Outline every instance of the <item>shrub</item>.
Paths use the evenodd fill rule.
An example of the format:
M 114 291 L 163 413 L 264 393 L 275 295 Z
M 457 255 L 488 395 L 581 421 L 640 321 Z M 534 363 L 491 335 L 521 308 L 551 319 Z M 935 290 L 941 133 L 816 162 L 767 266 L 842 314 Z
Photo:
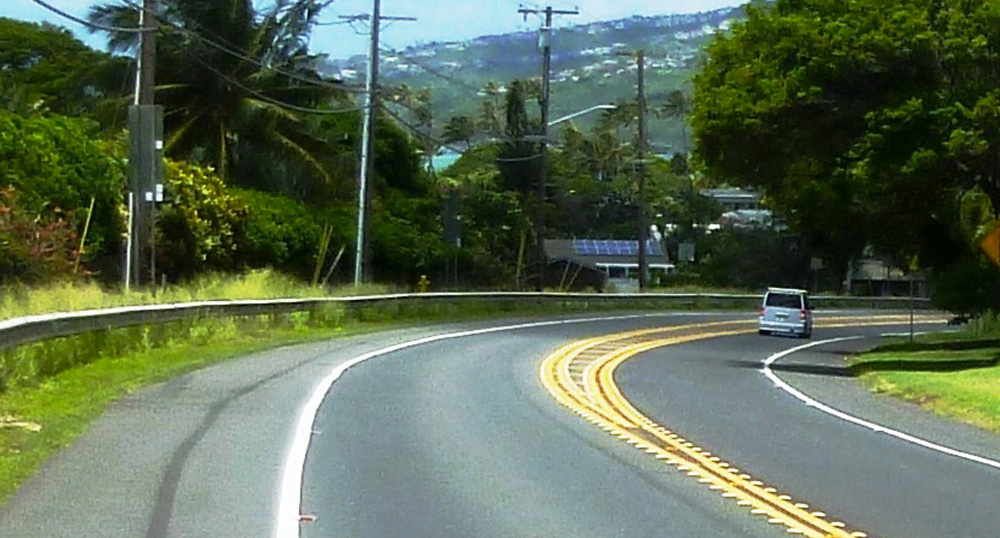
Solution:
M 165 185 L 167 192 L 167 201 L 161 205 L 157 217 L 157 250 L 158 264 L 162 272 L 174 280 L 185 278 L 204 271 L 232 271 L 238 264 L 238 246 L 243 237 L 247 210 L 246 206 L 226 189 L 221 178 L 210 169 L 166 159 L 165 166 Z
M 330 244 L 327 264 L 332 263 L 332 258 L 340 247 L 353 244 L 354 225 L 352 220 L 353 208 L 345 207 L 322 211 L 298 202 L 289 197 L 250 190 L 235 190 L 234 193 L 248 208 L 244 239 L 240 246 L 240 260 L 246 268 L 260 268 L 271 267 L 304 279 L 312 278 L 320 241 L 326 225 L 333 226 L 333 234 Z M 341 260 L 342 267 L 347 265 Z
M 104 254 L 118 255 L 124 223 L 122 202 L 127 173 L 123 143 L 100 140 L 97 124 L 89 120 L 56 116 L 36 116 L 25 118 L 0 109 L 0 188 L 12 186 L 18 190 L 18 204 L 24 211 L 34 214 L 46 222 L 65 220 L 69 228 L 81 234 L 91 199 L 95 202 L 91 223 L 87 238 L 87 253 L 92 256 Z
M 78 238 L 69 221 L 73 215 L 51 210 L 47 215 L 38 215 L 20 205 L 18 196 L 13 186 L 0 191 L 0 282 L 5 284 L 14 281 L 31 283 L 72 276 L 79 256 L 77 248 Z

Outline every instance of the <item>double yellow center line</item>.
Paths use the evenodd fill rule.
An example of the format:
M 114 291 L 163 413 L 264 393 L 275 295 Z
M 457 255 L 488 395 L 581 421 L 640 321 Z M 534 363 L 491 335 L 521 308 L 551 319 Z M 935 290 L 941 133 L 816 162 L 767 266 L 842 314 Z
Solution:
M 825 513 L 813 510 L 807 505 L 777 491 L 645 416 L 626 399 L 614 381 L 613 374 L 618 366 L 635 355 L 655 348 L 704 339 L 756 332 L 756 320 L 703 323 L 634 331 L 581 340 L 560 348 L 541 362 L 540 373 L 541 383 L 557 401 L 607 432 L 661 460 L 749 510 L 751 514 L 766 518 L 767 523 L 784 526 L 787 532 L 814 538 L 865 538 L 865 532 L 845 530 L 845 523 L 828 519 Z M 907 323 L 909 316 L 881 316 L 862 318 L 832 318 L 822 326 L 883 325 Z M 939 316 L 917 316 L 916 322 L 942 321 Z

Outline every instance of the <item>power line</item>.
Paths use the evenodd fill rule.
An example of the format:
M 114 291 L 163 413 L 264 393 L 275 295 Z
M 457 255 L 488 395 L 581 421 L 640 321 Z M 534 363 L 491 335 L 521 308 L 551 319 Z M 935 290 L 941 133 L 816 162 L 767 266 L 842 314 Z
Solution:
M 310 77 L 269 65 L 264 61 L 254 58 L 234 49 L 216 42 L 194 31 L 184 28 L 158 15 L 152 14 L 161 22 L 173 29 L 187 36 L 195 39 L 220 51 L 247 62 L 297 81 L 318 86 L 330 88 L 352 93 L 363 94 L 365 90 L 349 86 L 342 83 L 331 82 Z M 139 10 L 145 9 L 131 0 L 120 0 L 124 3 Z
M 450 150 L 456 153 L 464 153 L 464 150 L 456 146 L 451 145 L 442 139 L 425 132 L 416 126 L 406 120 L 396 112 L 383 105 L 380 108 L 399 123 L 411 131 L 417 136 L 434 143 L 438 147 Z M 408 109 L 411 109 L 402 103 L 398 102 L 394 103 Z
M 270 104 L 291 110 L 309 114 L 330 115 L 354 112 L 359 110 L 355 107 L 340 109 L 317 109 L 304 107 L 285 102 L 268 96 L 258 90 L 255 90 L 244 85 L 235 79 L 213 67 L 211 65 L 200 58 L 195 57 L 194 60 L 207 69 L 228 82 L 234 86 L 251 94 Z
M 61 10 L 42 0 L 31 0 L 36 4 L 54 13 L 67 19 L 92 29 L 112 32 L 131 33 L 140 33 L 144 31 L 153 31 L 145 29 L 134 27 L 129 28 L 123 27 L 107 26 L 91 22 L 73 15 Z
M 474 87 L 470 84 L 455 77 L 449 75 L 440 70 L 425 63 L 396 49 L 386 46 L 381 50 L 399 56 L 416 65 L 425 71 L 445 81 L 453 83 L 477 94 L 481 92 L 481 88 Z

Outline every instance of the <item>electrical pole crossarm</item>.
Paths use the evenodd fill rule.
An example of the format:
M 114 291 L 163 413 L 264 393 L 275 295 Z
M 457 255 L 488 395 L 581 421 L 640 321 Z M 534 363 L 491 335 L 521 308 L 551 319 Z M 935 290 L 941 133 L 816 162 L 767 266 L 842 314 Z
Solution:
M 569 10 L 559 10 L 551 8 L 542 9 L 522 8 L 524 7 L 518 9 L 518 13 L 526 15 L 531 14 L 546 14 L 550 13 L 554 15 L 577 15 L 580 13 L 577 9 Z

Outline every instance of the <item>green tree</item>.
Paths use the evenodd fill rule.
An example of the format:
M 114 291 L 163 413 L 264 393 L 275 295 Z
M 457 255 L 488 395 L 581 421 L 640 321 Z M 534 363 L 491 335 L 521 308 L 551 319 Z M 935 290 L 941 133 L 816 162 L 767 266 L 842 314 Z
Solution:
M 269 176 L 304 174 L 321 183 L 332 181 L 328 158 L 330 148 L 308 111 L 341 108 L 347 104 L 347 93 L 332 80 L 323 80 L 314 67 L 319 57 L 307 51 L 308 37 L 325 2 L 318 0 L 278 0 L 258 14 L 250 0 L 163 0 L 158 15 L 160 23 L 156 101 L 166 107 L 167 153 L 176 158 L 190 159 L 213 168 L 224 178 L 240 185 L 257 186 L 269 183 Z M 106 3 L 92 8 L 90 18 L 97 23 L 135 27 L 139 15 L 134 7 Z M 135 47 L 135 35 L 110 34 L 109 45 L 118 51 Z
M 0 17 L 0 96 L 8 109 L 25 114 L 46 111 L 73 116 L 98 113 L 101 104 L 108 100 L 121 97 L 127 75 L 127 60 L 90 49 L 65 29 L 46 23 L 39 24 Z
M 488 136 L 498 138 L 503 135 L 503 123 L 501 117 L 502 110 L 500 97 L 501 95 L 500 87 L 495 82 L 490 81 L 483 88 L 482 93 L 484 97 L 481 104 L 478 122 L 478 128 Z
M 681 150 L 683 154 L 687 154 L 689 150 L 688 145 L 688 140 L 687 123 L 688 117 L 692 110 L 691 100 L 680 89 L 674 89 L 668 94 L 665 101 L 659 108 L 657 112 L 680 122 L 681 126 L 682 146 Z
M 779 0 L 773 4 L 748 6 L 746 22 L 737 24 L 730 35 L 720 37 L 709 47 L 703 72 L 696 77 L 693 119 L 697 157 L 713 179 L 763 189 L 771 203 L 835 266 L 843 268 L 869 243 L 885 256 L 902 261 L 917 254 L 926 267 L 944 266 L 956 250 L 942 246 L 956 240 L 956 195 L 976 185 L 1000 208 L 1000 146 L 994 89 L 1000 81 L 996 51 L 1000 43 L 1000 12 L 986 0 L 929 2 L 914 0 L 887 3 L 874 0 Z
M 475 124 L 473 120 L 470 116 L 462 115 L 452 116 L 444 128 L 444 142 L 451 143 L 459 142 L 465 145 L 466 150 L 471 149 L 472 139 L 475 134 Z
M 540 178 L 540 164 L 538 144 L 525 138 L 540 133 L 538 123 L 530 120 L 526 109 L 527 89 L 522 81 L 516 80 L 508 85 L 505 101 L 504 116 L 504 142 L 498 159 L 503 189 L 517 192 L 527 200 Z
M 89 260 L 102 257 L 117 257 L 124 226 L 122 204 L 126 173 L 123 143 L 100 140 L 100 127 L 91 120 L 61 116 L 34 115 L 26 117 L 0 110 L 0 188 L 11 186 L 18 191 L 18 206 L 45 221 L 65 219 L 77 233 L 82 234 L 90 201 L 95 200 L 86 245 L 86 255 Z

